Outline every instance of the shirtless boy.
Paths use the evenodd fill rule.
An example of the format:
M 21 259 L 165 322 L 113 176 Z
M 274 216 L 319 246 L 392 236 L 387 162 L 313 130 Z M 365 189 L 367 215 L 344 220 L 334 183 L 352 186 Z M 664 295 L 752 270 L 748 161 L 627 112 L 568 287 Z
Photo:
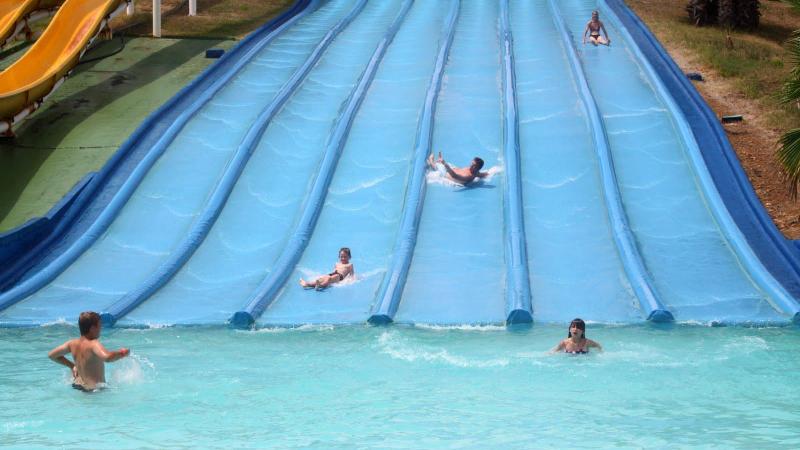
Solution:
M 604 45 L 610 45 L 610 39 L 602 21 L 599 20 L 599 12 L 595 10 L 592 12 L 591 19 L 587 24 L 583 37 L 583 43 L 586 43 L 587 33 L 589 36 L 589 41 L 596 46 L 599 44 Z M 605 37 L 602 37 L 600 33 L 601 29 Z
M 129 350 L 124 348 L 114 351 L 108 351 L 98 340 L 102 326 L 99 313 L 93 312 L 82 312 L 78 320 L 81 337 L 76 339 L 72 339 L 51 350 L 48 355 L 50 359 L 71 369 L 73 377 L 73 388 L 86 392 L 90 392 L 102 386 L 105 380 L 104 362 L 113 362 L 129 355 Z M 66 358 L 65 354 L 72 354 L 74 362 Z
M 484 161 L 478 157 L 474 157 L 469 167 L 464 168 L 452 167 L 443 159 L 441 151 L 439 152 L 437 160 L 434 160 L 433 154 L 429 155 L 427 162 L 429 166 L 432 170 L 437 170 L 436 165 L 437 163 L 442 165 L 446 171 L 447 177 L 459 184 L 466 185 L 478 178 L 486 178 L 490 173 L 480 171 L 484 164 Z

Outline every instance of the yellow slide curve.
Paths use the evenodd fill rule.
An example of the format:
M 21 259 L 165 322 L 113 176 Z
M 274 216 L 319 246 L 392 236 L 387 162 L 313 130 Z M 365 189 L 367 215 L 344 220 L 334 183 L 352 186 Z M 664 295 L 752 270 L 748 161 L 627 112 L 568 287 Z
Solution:
M 0 48 L 2 48 L 15 38 L 17 34 L 23 31 L 30 33 L 28 26 L 28 20 L 34 20 L 38 14 L 44 17 L 51 15 L 65 0 L 0 0 Z
M 111 17 L 123 11 L 130 0 L 67 0 L 60 8 L 42 35 L 30 49 L 17 61 L 0 74 L 0 134 L 12 135 L 11 127 L 36 109 L 46 96 L 58 87 L 94 39 L 106 26 Z

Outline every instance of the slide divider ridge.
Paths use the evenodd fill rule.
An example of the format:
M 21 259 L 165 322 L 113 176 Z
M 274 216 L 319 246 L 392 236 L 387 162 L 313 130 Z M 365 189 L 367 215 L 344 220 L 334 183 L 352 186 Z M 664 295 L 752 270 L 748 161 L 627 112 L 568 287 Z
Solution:
M 523 212 L 518 116 L 514 57 L 513 50 L 513 38 L 509 21 L 508 0 L 501 0 L 501 31 L 503 39 L 502 54 L 503 62 L 504 140 L 505 178 L 504 189 L 505 256 L 508 276 L 506 282 L 507 318 L 505 322 L 509 325 L 533 322 L 527 250 Z

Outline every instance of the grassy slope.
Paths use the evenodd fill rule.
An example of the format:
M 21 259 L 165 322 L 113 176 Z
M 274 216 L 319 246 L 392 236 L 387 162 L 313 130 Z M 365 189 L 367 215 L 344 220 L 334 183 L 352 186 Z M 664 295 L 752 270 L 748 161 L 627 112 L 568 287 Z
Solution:
M 733 49 L 726 47 L 726 31 L 718 27 L 696 27 L 691 24 L 685 11 L 686 0 L 626 0 L 627 4 L 645 21 L 661 42 L 667 46 L 687 49 L 698 59 L 722 77 L 729 80 L 741 95 L 756 102 L 764 110 L 771 125 L 781 129 L 787 129 L 800 123 L 800 111 L 796 108 L 780 104 L 775 97 L 789 73 L 792 65 L 784 44 L 794 30 L 800 28 L 800 15 L 783 3 L 769 0 L 761 2 L 761 26 L 752 32 L 732 32 Z

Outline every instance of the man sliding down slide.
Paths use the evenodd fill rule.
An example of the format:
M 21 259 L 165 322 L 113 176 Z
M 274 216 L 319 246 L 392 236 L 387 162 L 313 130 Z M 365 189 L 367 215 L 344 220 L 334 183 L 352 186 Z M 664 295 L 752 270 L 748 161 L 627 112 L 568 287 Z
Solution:
M 438 170 L 437 164 L 441 164 L 446 172 L 448 178 L 457 183 L 462 185 L 466 185 L 472 182 L 477 178 L 485 178 L 490 174 L 487 172 L 480 172 L 480 169 L 484 166 L 484 161 L 478 157 L 474 157 L 469 167 L 465 168 L 452 167 L 443 159 L 441 151 L 439 152 L 437 160 L 434 160 L 433 154 L 429 155 L 427 162 L 430 168 L 435 171 Z

